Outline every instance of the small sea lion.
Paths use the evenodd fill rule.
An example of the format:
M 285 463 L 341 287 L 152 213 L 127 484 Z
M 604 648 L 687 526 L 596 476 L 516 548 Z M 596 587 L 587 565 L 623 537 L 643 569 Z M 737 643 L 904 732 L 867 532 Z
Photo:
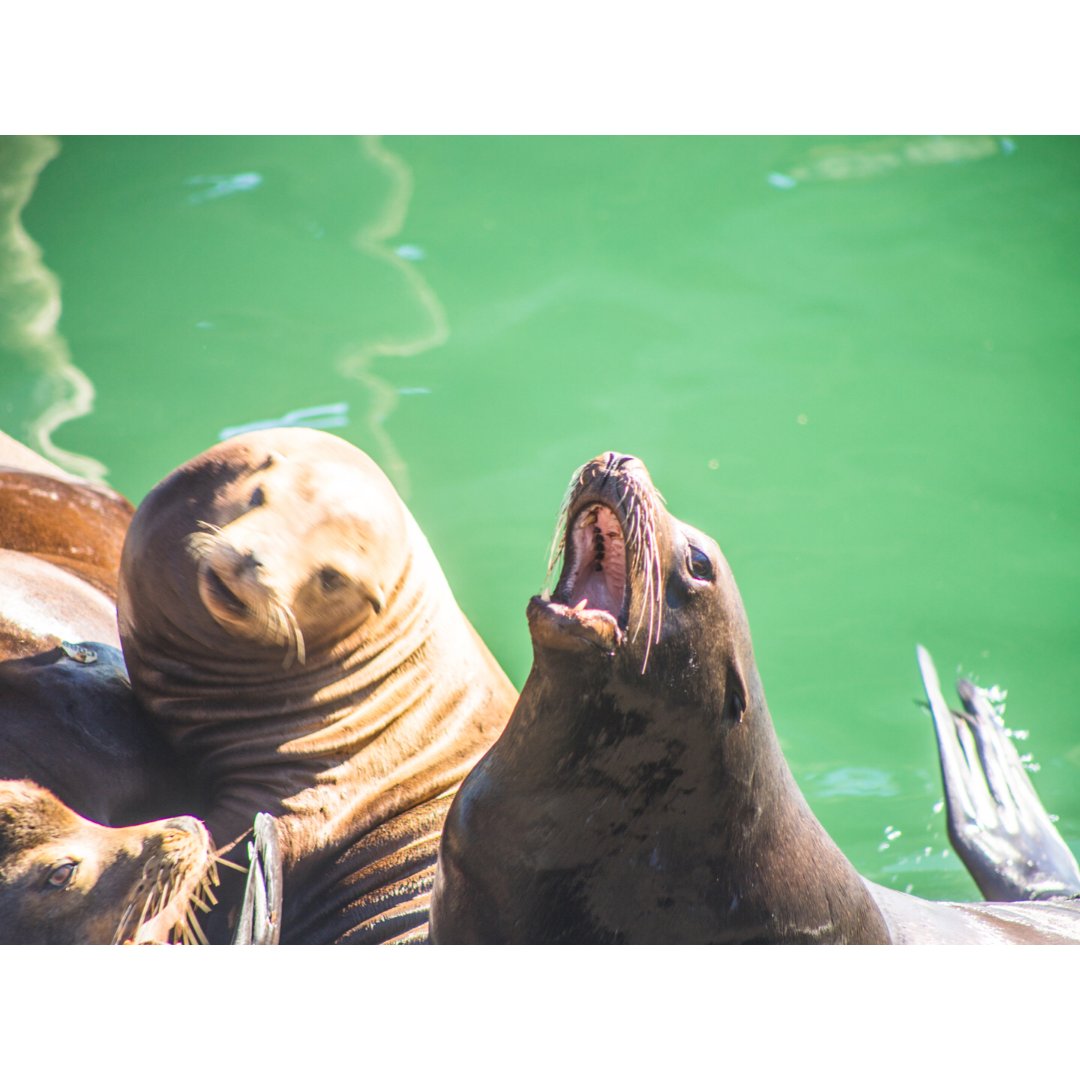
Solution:
M 208 834 L 195 818 L 181 817 L 122 828 L 109 828 L 80 817 L 44 788 L 27 781 L 0 781 L 0 944 L 82 944 L 194 942 L 202 936 L 195 917 L 208 906 L 202 897 L 217 878 Z
M 528 617 L 534 648 L 534 664 L 504 733 L 461 785 L 444 826 L 431 909 L 431 939 L 437 943 L 884 943 L 947 941 L 1080 941 L 1080 901 L 997 904 L 933 904 L 863 880 L 820 825 L 795 783 L 778 744 L 755 663 L 745 611 L 732 572 L 714 540 L 669 514 L 641 461 L 609 452 L 585 464 L 572 478 L 556 534 L 564 565 L 553 592 L 530 600 Z
M 174 471 L 147 495 L 133 519 L 123 551 L 118 609 L 124 653 L 135 693 L 201 785 L 200 812 L 218 845 L 230 846 L 260 811 L 276 817 L 284 870 L 283 943 L 364 942 L 423 939 L 441 823 L 458 783 L 501 730 L 516 698 L 514 688 L 459 609 L 426 539 L 382 472 L 363 452 L 327 432 L 292 428 L 245 433 L 217 445 Z

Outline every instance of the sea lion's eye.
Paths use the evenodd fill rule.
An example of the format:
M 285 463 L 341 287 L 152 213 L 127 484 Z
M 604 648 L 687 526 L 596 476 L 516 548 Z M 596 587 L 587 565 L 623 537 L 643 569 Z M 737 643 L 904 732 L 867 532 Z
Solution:
M 330 592 L 339 588 L 343 585 L 345 580 L 343 575 L 334 569 L 328 567 L 324 567 L 319 570 L 318 575 L 320 583 L 324 591 Z
M 697 580 L 712 582 L 715 578 L 715 571 L 712 563 L 706 554 L 693 545 L 689 545 L 687 553 L 687 563 L 690 574 Z
M 77 862 L 65 862 L 52 869 L 45 881 L 46 886 L 53 889 L 63 889 L 73 881 L 77 868 Z
M 259 507 L 265 504 L 265 491 L 261 485 L 255 488 L 249 500 L 249 506 L 253 508 Z

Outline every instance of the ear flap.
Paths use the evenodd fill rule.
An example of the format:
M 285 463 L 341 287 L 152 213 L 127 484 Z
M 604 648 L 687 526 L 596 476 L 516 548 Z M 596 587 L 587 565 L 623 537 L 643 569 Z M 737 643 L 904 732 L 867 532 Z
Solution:
M 741 723 L 747 706 L 747 693 L 744 680 L 737 664 L 733 663 L 729 666 L 727 674 L 723 715 L 723 721 L 733 724 Z

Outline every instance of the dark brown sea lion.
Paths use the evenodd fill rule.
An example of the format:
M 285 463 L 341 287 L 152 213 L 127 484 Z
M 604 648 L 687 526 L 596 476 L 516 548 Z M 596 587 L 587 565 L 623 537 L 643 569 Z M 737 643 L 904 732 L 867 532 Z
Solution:
M 261 810 L 276 816 L 285 871 L 282 942 L 372 942 L 423 939 L 441 823 L 457 785 L 502 729 L 516 696 L 512 686 L 460 611 L 427 541 L 385 476 L 364 453 L 333 435 L 306 429 L 279 429 L 240 435 L 211 449 L 176 470 L 145 497 L 132 523 L 123 553 L 119 602 L 120 632 L 134 690 L 164 734 L 199 778 L 204 797 L 198 808 L 218 845 L 229 845 Z
M 563 568 L 552 596 L 533 597 L 528 608 L 535 662 L 505 732 L 461 786 L 445 825 L 431 911 L 431 939 L 443 942 L 712 943 L 879 943 L 921 941 L 1080 941 L 1080 902 L 953 905 L 927 902 L 865 882 L 824 831 L 797 788 L 777 742 L 754 659 L 745 611 L 731 572 L 715 541 L 668 514 L 642 463 L 611 452 L 588 462 L 573 479 L 563 509 Z
M 205 910 L 204 891 L 217 879 L 208 834 L 196 818 L 182 817 L 123 828 L 106 828 L 75 814 L 45 789 L 31 782 L 0 781 L 0 944 L 83 944 L 193 942 L 201 936 L 196 920 L 197 910 Z
M 100 486 L 81 482 L 0 432 L 0 778 L 33 780 L 49 789 L 75 811 L 98 822 L 113 825 L 144 822 L 184 810 L 183 782 L 173 768 L 168 748 L 146 720 L 131 693 L 120 650 L 114 601 L 122 540 L 132 512 L 127 501 Z
M 37 654 L 0 661 L 0 779 L 31 779 L 47 787 L 72 808 L 84 816 L 108 825 L 132 824 L 186 811 L 192 803 L 184 778 L 166 744 L 154 730 L 133 697 L 119 646 L 73 634 L 74 641 L 42 639 Z M 3 578 L 4 555 L 0 554 L 0 581 L 9 586 Z

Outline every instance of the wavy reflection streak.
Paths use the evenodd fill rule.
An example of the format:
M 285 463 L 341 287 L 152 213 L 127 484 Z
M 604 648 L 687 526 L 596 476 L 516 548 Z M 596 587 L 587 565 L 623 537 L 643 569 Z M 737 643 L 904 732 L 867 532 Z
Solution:
M 0 138 L 0 353 L 13 356 L 34 375 L 34 404 L 42 411 L 19 433 L 34 450 L 73 473 L 92 480 L 104 480 L 108 470 L 99 460 L 59 448 L 52 439 L 55 431 L 66 422 L 89 414 L 93 408 L 95 392 L 89 377 L 72 363 L 70 347 L 57 328 L 62 310 L 60 281 L 43 263 L 41 250 L 24 229 L 22 216 L 45 166 L 60 153 L 60 141 L 54 137 L 22 136 Z

